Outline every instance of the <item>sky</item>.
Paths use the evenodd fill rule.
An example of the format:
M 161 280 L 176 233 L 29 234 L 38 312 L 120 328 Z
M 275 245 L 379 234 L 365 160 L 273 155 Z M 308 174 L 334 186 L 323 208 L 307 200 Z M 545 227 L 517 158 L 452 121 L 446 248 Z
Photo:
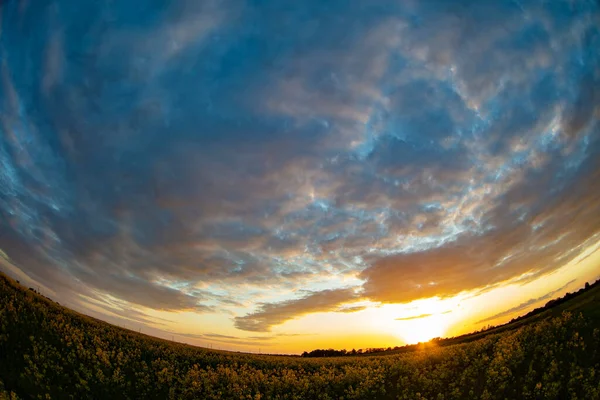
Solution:
M 60 0 L 0 0 L 0 268 L 70 308 L 135 330 L 191 344 L 239 351 L 296 353 L 317 348 L 386 347 L 464 333 L 505 322 L 600 277 L 600 4 L 596 1 L 337 1 L 192 0 L 135 2 Z

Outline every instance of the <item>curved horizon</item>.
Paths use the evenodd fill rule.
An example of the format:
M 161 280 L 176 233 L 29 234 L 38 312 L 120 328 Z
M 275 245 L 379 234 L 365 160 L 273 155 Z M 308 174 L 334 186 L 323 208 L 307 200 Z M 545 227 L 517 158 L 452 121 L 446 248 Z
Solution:
M 453 336 L 435 337 L 427 340 L 399 345 L 383 347 L 355 346 L 351 350 L 346 348 L 308 349 L 294 353 L 270 353 L 266 347 L 267 352 L 262 352 L 260 347 L 254 353 L 252 349 L 240 350 L 231 350 L 227 348 L 227 341 L 225 345 L 218 343 L 215 348 L 212 344 L 195 344 L 189 341 L 189 336 L 183 336 L 175 332 L 160 331 L 148 334 L 140 327 L 138 330 L 111 322 L 105 316 L 100 318 L 79 312 L 64 306 L 43 294 L 40 290 L 30 287 L 35 293 L 58 305 L 62 309 L 76 313 L 83 317 L 91 318 L 117 328 L 127 330 L 132 333 L 138 333 L 151 338 L 182 344 L 201 349 L 222 351 L 239 354 L 277 356 L 304 357 L 324 357 L 311 355 L 310 352 L 329 351 L 339 352 L 325 357 L 345 355 L 363 355 L 390 352 L 413 346 L 430 345 L 437 346 L 440 342 L 466 338 L 483 333 L 496 333 L 496 329 L 505 327 L 513 323 L 553 308 L 550 304 L 566 298 L 574 293 L 559 293 L 563 288 L 554 291 L 540 298 L 527 302 L 479 322 L 485 322 L 501 316 L 512 315 L 527 308 L 532 304 L 547 300 L 546 304 L 528 312 L 520 314 L 509 321 L 498 325 L 487 325 L 480 329 Z M 577 295 L 585 289 L 596 286 L 600 283 L 600 278 L 591 284 L 588 282 L 575 293 Z M 408 320 L 428 317 L 433 314 L 425 314 L 417 316 L 402 318 L 396 320 Z M 22 290 L 26 290 L 19 280 L 14 280 L 17 285 L 21 286 Z M 573 281 L 567 283 L 564 287 L 569 286 Z M 421 348 L 416 346 L 415 350 Z M 219 338 L 219 335 L 212 335 Z M 344 354 L 339 354 L 341 350 Z

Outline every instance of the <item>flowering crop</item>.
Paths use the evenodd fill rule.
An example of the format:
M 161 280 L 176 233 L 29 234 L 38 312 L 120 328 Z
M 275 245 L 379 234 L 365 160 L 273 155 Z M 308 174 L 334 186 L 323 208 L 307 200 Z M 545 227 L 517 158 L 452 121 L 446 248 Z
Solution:
M 190 399 L 519 399 L 600 399 L 600 331 L 597 320 L 569 312 L 521 326 L 517 329 L 489 335 L 475 341 L 443 347 L 430 347 L 406 353 L 376 356 L 321 358 L 270 356 L 218 352 L 148 337 L 77 314 L 29 291 L 23 290 L 0 275 L 0 399 L 33 398 Z

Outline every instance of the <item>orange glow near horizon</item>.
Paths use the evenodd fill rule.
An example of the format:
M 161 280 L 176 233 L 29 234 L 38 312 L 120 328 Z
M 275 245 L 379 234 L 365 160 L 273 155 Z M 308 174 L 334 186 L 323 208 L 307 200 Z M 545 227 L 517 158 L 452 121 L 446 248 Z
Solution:
M 452 337 L 476 331 L 488 325 L 499 325 L 542 305 L 551 299 L 582 287 L 586 281 L 591 282 L 598 278 L 600 259 L 600 243 L 596 243 L 562 268 L 523 284 L 516 278 L 494 288 L 477 293 L 464 292 L 452 297 L 421 299 L 404 304 L 385 304 L 363 301 L 364 309 L 351 313 L 329 312 L 314 313 L 295 318 L 273 327 L 271 332 L 258 333 L 242 331 L 232 326 L 230 316 L 217 313 L 199 314 L 192 312 L 171 312 L 140 308 L 135 308 L 146 315 L 151 322 L 141 325 L 132 320 L 119 318 L 117 314 L 104 310 L 95 302 L 82 297 L 80 305 L 73 307 L 78 311 L 128 328 L 155 336 L 203 347 L 226 350 L 249 352 L 296 354 L 318 348 L 350 349 L 369 348 L 385 348 L 425 342 L 437 337 Z M 36 285 L 36 281 L 23 282 L 28 285 Z

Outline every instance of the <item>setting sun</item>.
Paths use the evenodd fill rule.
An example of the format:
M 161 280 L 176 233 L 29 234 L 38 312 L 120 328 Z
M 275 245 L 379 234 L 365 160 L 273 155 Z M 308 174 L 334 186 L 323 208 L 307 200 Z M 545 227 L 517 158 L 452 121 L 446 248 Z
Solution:
M 429 315 L 418 318 L 398 321 L 399 327 L 398 331 L 400 338 L 408 344 L 412 344 L 420 342 L 425 342 L 437 337 L 442 337 L 445 335 L 448 325 L 448 318 L 443 314 L 439 314 L 435 315 Z

